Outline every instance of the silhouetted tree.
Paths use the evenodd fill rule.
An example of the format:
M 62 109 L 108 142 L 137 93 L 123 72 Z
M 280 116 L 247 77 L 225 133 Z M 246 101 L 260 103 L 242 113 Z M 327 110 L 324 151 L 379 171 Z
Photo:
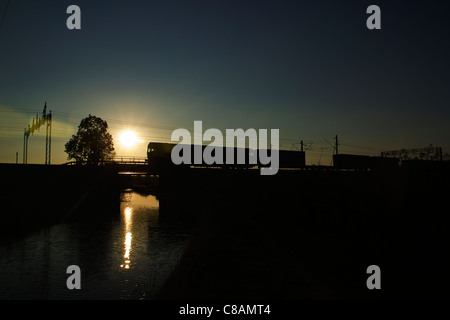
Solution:
M 115 154 L 112 136 L 107 130 L 108 126 L 107 122 L 98 117 L 89 114 L 89 116 L 81 120 L 77 134 L 72 136 L 72 137 L 65 145 L 65 151 L 68 155 L 68 160 L 74 159 L 78 164 L 84 162 L 97 165 L 103 161 L 111 160 L 114 158 Z

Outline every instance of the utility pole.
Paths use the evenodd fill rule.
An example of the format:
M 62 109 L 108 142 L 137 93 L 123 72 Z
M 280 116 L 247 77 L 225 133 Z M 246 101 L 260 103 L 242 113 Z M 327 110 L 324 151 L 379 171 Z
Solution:
M 29 124 L 27 128 L 25 128 L 24 133 L 23 157 L 23 163 L 27 165 L 28 142 L 30 134 L 33 135 L 34 131 L 38 130 L 42 125 L 46 125 L 46 139 L 45 162 L 46 165 L 50 165 L 51 161 L 51 142 L 52 120 L 52 115 L 51 111 L 47 114 L 47 105 L 45 101 L 45 104 L 41 119 L 38 114 L 33 120 L 32 125 Z
M 27 155 L 28 147 L 29 131 L 28 132 L 26 128 L 24 131 L 24 135 L 23 152 L 23 164 L 27 164 Z M 29 130 L 29 125 L 28 128 Z
M 335 139 L 335 147 L 336 155 L 340 154 L 338 152 L 338 148 L 339 144 L 338 135 L 336 135 L 334 139 Z
M 301 143 L 301 152 L 305 151 L 304 150 L 304 143 L 302 139 L 300 145 Z
M 16 152 L 16 164 L 18 164 L 18 152 Z
M 47 118 L 46 125 L 46 147 L 45 164 L 46 164 L 50 165 L 51 161 L 51 141 L 52 121 L 52 114 L 50 109 L 50 113 L 43 116 Z M 46 103 L 45 105 L 45 110 L 46 108 Z

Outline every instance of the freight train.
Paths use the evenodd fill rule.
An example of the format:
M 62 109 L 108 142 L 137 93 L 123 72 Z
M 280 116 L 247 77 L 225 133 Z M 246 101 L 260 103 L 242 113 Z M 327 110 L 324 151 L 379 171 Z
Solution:
M 204 157 L 201 157 L 200 163 L 194 161 L 195 147 L 200 147 L 193 145 L 185 145 L 190 151 L 190 155 L 186 156 L 190 158 L 189 164 L 181 164 L 176 167 L 216 167 L 223 168 L 246 169 L 254 167 L 260 168 L 270 166 L 261 162 L 257 154 L 261 150 L 255 150 L 247 148 L 236 148 L 220 147 L 222 154 L 221 163 L 217 164 L 218 163 L 209 164 L 205 162 Z M 147 150 L 147 154 L 148 164 L 155 169 L 160 169 L 177 166 L 173 162 L 171 157 L 172 149 L 178 144 L 168 143 L 149 142 Z M 305 167 L 305 152 L 301 151 L 297 151 L 279 150 L 279 168 L 301 168 Z M 237 155 L 243 152 L 245 159 L 244 163 L 239 163 L 237 160 Z M 232 149 L 234 157 L 233 162 L 226 158 L 227 152 L 232 151 L 228 149 Z M 203 156 L 204 151 L 207 146 L 201 145 L 201 152 Z M 257 163 L 249 161 L 250 157 L 254 157 Z M 270 150 L 266 150 L 270 155 Z M 212 156 L 215 156 L 214 151 Z
M 195 145 L 186 145 L 190 150 L 190 159 L 189 164 L 185 164 L 175 165 L 171 158 L 172 149 L 178 144 L 172 143 L 167 143 L 149 142 L 147 150 L 147 154 L 148 164 L 155 169 L 171 168 L 202 167 L 206 167 L 243 169 L 268 167 L 269 165 L 261 163 L 260 159 L 256 156 L 257 162 L 253 163 L 248 160 L 261 150 L 255 150 L 247 148 L 233 148 L 234 161 L 226 161 L 227 147 L 222 147 L 222 160 L 220 164 L 215 163 L 211 164 L 206 163 L 202 156 L 200 163 L 194 161 L 194 151 Z M 279 150 L 279 168 L 288 168 L 297 169 L 301 168 L 315 170 L 319 169 L 336 170 L 356 170 L 360 171 L 371 170 L 381 170 L 385 171 L 394 170 L 400 168 L 401 160 L 398 158 L 358 155 L 344 154 L 333 155 L 333 167 L 313 166 L 306 166 L 305 155 L 305 151 L 297 151 Z M 239 152 L 243 152 L 245 156 L 245 163 L 238 163 L 237 156 Z M 201 151 L 202 155 L 207 146 L 201 145 Z M 215 156 L 214 151 L 212 156 Z

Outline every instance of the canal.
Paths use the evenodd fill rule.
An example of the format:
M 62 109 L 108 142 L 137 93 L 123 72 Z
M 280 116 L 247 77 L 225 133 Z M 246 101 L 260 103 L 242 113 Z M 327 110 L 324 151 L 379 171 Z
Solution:
M 159 202 L 154 195 L 142 195 L 130 190 L 121 192 L 121 201 L 115 212 L 100 214 L 101 219 L 86 217 L 56 224 L 16 239 L 2 239 L 0 243 L 0 299 L 152 299 L 180 258 L 183 251 L 189 240 L 191 231 L 185 224 L 162 222 L 159 218 Z M 65 282 L 70 275 L 65 272 L 69 265 L 78 265 L 81 271 L 81 290 L 68 290 Z M 111 210 L 109 206 L 104 210 Z

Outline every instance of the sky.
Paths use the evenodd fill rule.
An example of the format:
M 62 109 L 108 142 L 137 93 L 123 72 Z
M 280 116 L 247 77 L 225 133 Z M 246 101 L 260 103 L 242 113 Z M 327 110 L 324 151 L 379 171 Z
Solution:
M 281 149 L 296 150 L 302 139 L 307 147 L 307 163 L 330 165 L 335 134 L 340 138 L 340 153 L 379 155 L 381 151 L 423 147 L 433 144 L 450 153 L 450 114 L 449 101 L 450 69 L 449 4 L 443 1 L 324 0 L 320 1 L 216 0 L 153 1 L 149 0 L 71 0 L 0 0 L 0 82 L 0 163 L 9 162 L 22 161 L 23 131 L 35 114 L 41 114 L 45 101 L 53 114 L 52 141 L 52 164 L 67 162 L 64 145 L 76 131 L 81 119 L 91 114 L 106 120 L 114 140 L 117 156 L 145 157 L 147 142 L 170 142 L 171 132 L 177 128 L 192 129 L 194 121 L 203 120 L 203 129 L 279 129 Z M 45 131 L 43 127 L 29 139 L 28 163 L 45 163 Z M 366 25 L 368 5 L 377 4 L 381 10 L 381 30 L 369 30 Z M 81 30 L 68 30 L 66 8 L 77 4 L 81 10 Z M 135 131 L 139 141 L 134 147 L 126 148 L 119 143 L 119 134 L 125 130 Z

